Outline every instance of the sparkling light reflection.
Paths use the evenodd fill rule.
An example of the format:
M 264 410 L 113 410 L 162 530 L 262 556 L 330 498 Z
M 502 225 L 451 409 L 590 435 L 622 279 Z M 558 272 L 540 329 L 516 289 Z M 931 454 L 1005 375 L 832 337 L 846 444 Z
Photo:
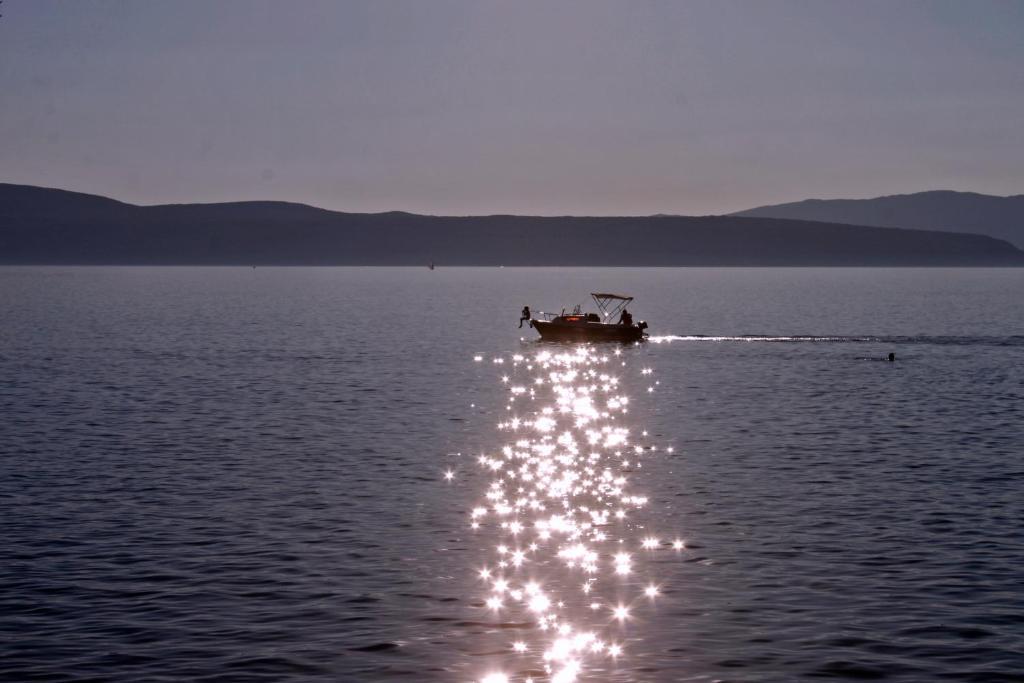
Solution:
M 535 680 L 541 669 L 551 683 L 574 681 L 588 669 L 601 670 L 623 654 L 629 622 L 642 621 L 642 611 L 652 609 L 660 590 L 643 567 L 652 553 L 683 549 L 682 541 L 664 542 L 641 526 L 644 515 L 630 514 L 648 504 L 647 498 L 630 490 L 627 474 L 641 469 L 644 456 L 657 450 L 643 441 L 634 442 L 625 421 L 630 402 L 616 374 L 626 366 L 619 349 L 607 354 L 594 347 L 582 346 L 562 352 L 542 351 L 531 357 L 514 355 L 507 364 L 498 357 L 491 362 L 502 367 L 501 381 L 508 391 L 507 419 L 497 426 L 510 439 L 498 452 L 481 454 L 476 461 L 491 477 L 479 504 L 470 511 L 470 523 L 483 547 L 493 551 L 489 564 L 477 570 L 483 589 L 483 604 L 511 630 L 506 650 L 517 659 L 514 670 L 531 673 L 486 672 L 478 680 L 484 683 Z M 649 392 L 651 367 L 640 371 Z

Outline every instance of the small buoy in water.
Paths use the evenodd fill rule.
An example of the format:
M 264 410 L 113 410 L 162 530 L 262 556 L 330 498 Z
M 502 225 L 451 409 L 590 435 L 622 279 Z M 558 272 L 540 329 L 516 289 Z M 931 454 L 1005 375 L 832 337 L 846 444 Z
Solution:
M 891 352 L 888 355 L 887 359 L 890 363 L 895 361 L 895 354 Z

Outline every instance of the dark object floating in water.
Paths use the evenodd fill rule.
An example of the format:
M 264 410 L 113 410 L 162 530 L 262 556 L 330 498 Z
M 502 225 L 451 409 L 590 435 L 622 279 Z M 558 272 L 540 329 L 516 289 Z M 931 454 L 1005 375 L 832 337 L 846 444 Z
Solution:
M 401 646 L 397 643 L 389 642 L 383 642 L 364 646 L 348 648 L 353 651 L 368 652 L 375 652 L 390 651 L 398 649 Z
M 890 363 L 895 361 L 895 354 L 891 351 L 888 355 L 887 359 Z
M 645 321 L 634 323 L 626 306 L 633 301 L 633 297 L 607 293 L 591 293 L 601 313 L 583 313 L 579 304 L 568 314 L 563 310 L 559 315 L 540 313 L 545 319 L 531 318 L 530 323 L 545 341 L 592 341 L 635 342 L 643 339 L 648 335 L 643 331 L 648 327 Z M 614 323 L 610 322 L 618 314 L 618 322 Z

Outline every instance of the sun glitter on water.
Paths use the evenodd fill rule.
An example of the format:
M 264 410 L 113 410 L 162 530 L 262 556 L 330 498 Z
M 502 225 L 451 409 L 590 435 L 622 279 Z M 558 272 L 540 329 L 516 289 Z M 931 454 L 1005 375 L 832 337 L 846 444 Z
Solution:
M 627 651 L 628 628 L 662 596 L 660 586 L 649 576 L 644 562 L 652 552 L 684 549 L 681 540 L 664 542 L 641 525 L 643 514 L 633 514 L 647 505 L 647 497 L 632 492 L 626 475 L 641 468 L 643 457 L 658 448 L 633 440 L 625 419 L 631 402 L 614 373 L 626 370 L 619 350 L 609 354 L 587 345 L 559 352 L 541 351 L 532 357 L 512 356 L 510 365 L 494 360 L 502 369 L 500 380 L 508 391 L 507 420 L 497 425 L 508 441 L 498 452 L 481 454 L 476 461 L 491 478 L 481 502 L 470 511 L 470 525 L 489 560 L 478 571 L 483 609 L 509 632 L 504 668 L 480 672 L 474 680 L 484 683 L 538 682 L 567 683 L 588 672 L 609 672 Z M 645 379 L 654 371 L 645 367 L 641 372 Z

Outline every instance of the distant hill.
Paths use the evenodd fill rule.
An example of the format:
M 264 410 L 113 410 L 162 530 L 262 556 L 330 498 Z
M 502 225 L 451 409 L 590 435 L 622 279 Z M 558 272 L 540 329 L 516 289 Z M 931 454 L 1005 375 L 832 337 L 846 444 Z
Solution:
M 1024 253 L 1005 242 L 986 236 L 733 216 L 687 217 L 544 217 L 516 216 L 436 217 L 397 212 L 373 214 L 342 213 L 286 202 L 254 202 L 137 206 L 97 196 L 29 186 L 0 184 L 0 264 L 141 264 L 424 265 L 432 261 L 442 265 L 780 266 L 949 265 L 1024 265 Z
M 1024 194 L 1004 197 L 965 192 L 943 191 L 930 191 L 912 194 L 896 195 L 861 200 L 841 199 L 824 200 L 812 199 L 791 203 L 760 207 L 731 214 L 736 216 L 795 219 L 871 226 L 912 228 L 988 235 L 1009 241 L 1020 248 L 1024 248 Z

